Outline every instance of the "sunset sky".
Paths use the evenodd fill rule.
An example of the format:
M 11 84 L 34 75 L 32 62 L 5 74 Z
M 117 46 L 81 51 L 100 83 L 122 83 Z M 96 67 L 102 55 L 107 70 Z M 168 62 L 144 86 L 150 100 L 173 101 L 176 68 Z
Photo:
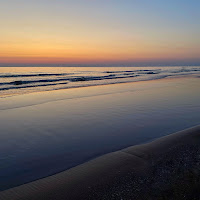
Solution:
M 158 0 L 0 0 L 0 66 L 27 64 L 36 65 L 60 64 L 75 65 L 154 65 L 200 65 L 200 0 L 168 0 L 164 1 Z

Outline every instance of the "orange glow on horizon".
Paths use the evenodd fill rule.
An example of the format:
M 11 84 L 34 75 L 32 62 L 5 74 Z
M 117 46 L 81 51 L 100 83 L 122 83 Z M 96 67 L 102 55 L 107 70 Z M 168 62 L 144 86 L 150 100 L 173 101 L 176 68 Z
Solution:
M 0 15 L 1 32 L 0 33 L 0 64 L 5 63 L 31 63 L 39 64 L 42 63 L 67 63 L 71 64 L 75 63 L 91 63 L 132 62 L 162 62 L 167 60 L 172 61 L 190 61 L 195 60 L 200 62 L 200 51 L 199 28 L 194 22 L 198 23 L 197 17 L 193 17 L 190 21 L 187 16 L 181 15 L 181 21 L 179 17 L 175 18 L 169 12 L 162 12 L 166 7 L 162 6 L 161 10 L 155 9 L 158 3 L 148 12 L 143 12 L 146 8 L 151 7 L 153 3 L 137 3 L 133 0 L 126 4 L 122 1 L 94 1 L 80 1 L 78 4 L 74 1 L 62 1 L 59 3 L 55 1 L 47 2 L 34 1 L 24 1 L 23 5 L 16 2 L 2 1 L 0 5 L 1 10 Z
M 171 48 L 159 48 L 154 44 L 143 43 L 140 41 L 133 44 L 121 43 L 99 43 L 99 41 L 88 44 L 88 45 L 72 41 L 70 45 L 64 44 L 56 44 L 41 41 L 40 43 L 36 43 L 29 42 L 22 44 L 3 44 L 0 50 L 0 63 L 31 63 L 35 64 L 44 63 L 50 63 L 54 64 L 59 63 L 81 63 L 116 62 L 120 61 L 135 62 L 158 61 L 167 60 L 165 59 L 174 60 L 178 60 L 178 58 L 190 59 L 193 58 L 198 58 L 198 51 L 194 51 L 188 52 L 183 49 Z

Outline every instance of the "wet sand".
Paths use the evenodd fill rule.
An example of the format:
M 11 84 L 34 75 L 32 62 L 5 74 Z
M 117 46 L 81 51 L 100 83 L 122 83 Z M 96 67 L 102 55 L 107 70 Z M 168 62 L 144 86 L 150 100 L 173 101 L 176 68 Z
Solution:
M 130 147 L 116 152 L 110 153 L 83 164 L 55 175 L 14 188 L 4 191 L 0 193 L 0 200 L 58 200 L 95 199 L 164 199 L 164 197 L 168 199 L 177 199 L 177 194 L 179 199 L 183 199 L 183 196 L 188 189 L 193 191 L 191 182 L 194 181 L 195 177 L 199 178 L 200 173 L 198 167 L 200 163 L 200 147 L 199 143 L 200 139 L 200 125 L 192 128 L 169 135 L 156 140 L 150 143 Z M 188 181 L 188 173 L 194 173 L 190 177 Z M 189 195 L 200 195 L 193 192 L 194 193 Z

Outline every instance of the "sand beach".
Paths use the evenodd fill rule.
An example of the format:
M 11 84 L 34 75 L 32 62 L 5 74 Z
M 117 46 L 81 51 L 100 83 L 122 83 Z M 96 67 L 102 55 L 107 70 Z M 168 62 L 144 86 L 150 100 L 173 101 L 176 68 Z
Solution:
M 76 88 L 26 94 L 2 98 L 0 100 L 0 110 L 1 144 L 0 149 L 2 161 L 0 187 L 1 191 L 56 174 L 108 153 L 114 152 L 128 147 L 149 142 L 161 137 L 199 124 L 199 104 L 200 98 L 198 78 L 169 78 L 167 79 L 118 84 L 111 85 Z

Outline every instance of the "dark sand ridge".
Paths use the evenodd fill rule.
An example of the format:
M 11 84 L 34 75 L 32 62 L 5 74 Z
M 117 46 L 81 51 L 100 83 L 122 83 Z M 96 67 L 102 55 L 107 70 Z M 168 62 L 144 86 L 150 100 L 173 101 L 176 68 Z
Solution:
M 116 152 L 110 153 L 83 164 L 58 174 L 7 190 L 0 193 L 0 200 L 49 200 L 104 199 L 177 199 L 198 199 L 200 193 L 196 193 L 195 187 L 199 188 L 200 180 L 200 133 L 200 125 L 192 128 L 169 135 L 156 140 L 150 143 L 141 145 L 133 146 Z M 188 198 L 186 195 L 190 195 Z

